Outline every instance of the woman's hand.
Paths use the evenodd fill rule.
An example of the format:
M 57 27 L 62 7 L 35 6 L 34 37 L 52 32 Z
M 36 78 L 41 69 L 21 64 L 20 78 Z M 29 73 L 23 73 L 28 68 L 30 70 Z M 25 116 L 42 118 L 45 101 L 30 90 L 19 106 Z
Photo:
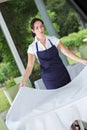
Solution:
M 82 62 L 82 64 L 87 65 L 87 60 L 83 59 Z
M 26 86 L 26 82 L 32 71 L 34 65 L 35 57 L 34 55 L 30 54 L 28 54 L 28 61 L 26 69 L 23 77 L 21 82 L 19 86 L 19 88 Z
M 26 81 L 25 83 L 24 81 L 20 83 L 19 88 L 24 87 L 26 85 Z

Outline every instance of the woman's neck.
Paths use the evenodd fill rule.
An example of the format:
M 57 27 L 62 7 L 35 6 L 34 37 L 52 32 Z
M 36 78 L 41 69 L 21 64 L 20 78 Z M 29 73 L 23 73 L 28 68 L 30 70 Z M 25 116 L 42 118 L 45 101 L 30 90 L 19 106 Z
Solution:
M 43 44 L 47 43 L 46 42 L 46 36 L 45 35 L 42 37 L 37 37 L 38 40 Z
M 44 35 L 43 37 L 39 38 L 37 38 L 44 47 L 46 48 L 46 36 Z

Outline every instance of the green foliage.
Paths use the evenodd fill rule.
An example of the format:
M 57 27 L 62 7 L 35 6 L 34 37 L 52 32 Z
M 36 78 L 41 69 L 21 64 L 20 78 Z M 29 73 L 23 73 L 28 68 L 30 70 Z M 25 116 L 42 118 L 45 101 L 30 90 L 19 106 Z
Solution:
M 6 68 L 6 66 L 9 68 L 7 70 L 9 71 L 9 76 L 11 76 L 11 72 L 14 77 L 15 75 L 19 75 L 19 71 L 16 65 L 16 64 L 14 59 L 3 34 L 0 29 L 0 33 L 1 35 L 0 35 L 0 53 L 2 58 L 2 62 L 1 62 L 2 64 L 0 65 L 0 71 L 2 69 L 2 67 L 4 68 L 5 67 Z M 1 66 L 3 66 L 1 67 Z M 8 76 L 7 76 L 8 77 Z
M 9 88 L 13 86 L 16 85 L 16 84 L 12 78 L 10 81 L 9 79 L 6 83 L 6 86 L 4 87 Z
M 51 11 L 51 12 L 55 12 L 55 16 L 52 21 L 57 24 L 59 28 L 56 27 L 56 29 L 55 27 L 56 31 L 60 37 L 66 36 L 70 33 L 79 31 L 79 26 L 81 26 L 79 23 L 79 18 L 75 11 L 72 7 L 68 2 L 69 1 L 64 0 L 60 1 L 62 0 L 47 0 L 46 5 L 47 9 Z
M 31 44 L 30 43 L 30 39 L 28 42 L 28 37 L 31 38 L 29 37 L 31 32 L 29 32 L 27 31 L 28 23 L 29 19 L 33 16 L 38 12 L 34 1 L 32 0 L 18 0 L 16 1 L 9 1 L 5 4 L 6 3 L 2 4 L 2 6 L 0 8 L 1 10 L 7 25 L 12 37 L 18 51 L 20 56 L 22 59 L 24 65 L 26 65 L 27 59 L 27 54 L 25 50 L 27 49 L 27 45 Z M 5 44 L 3 44 L 3 48 L 5 48 L 4 45 L 5 47 L 7 43 L 6 42 L 5 40 Z M 2 43 L 4 42 L 2 41 L 1 41 Z M 33 12 L 32 10 L 33 8 Z M 7 52 L 7 49 L 6 50 Z
M 70 11 L 69 11 L 68 15 L 65 22 L 64 22 L 62 30 L 62 35 L 65 36 L 63 35 L 68 35 L 69 33 L 78 32 L 79 31 L 79 27 L 80 25 L 78 21 L 77 16 L 74 12 Z
M 6 81 L 6 76 L 2 73 L 0 73 L 0 82 L 1 84 L 4 83 L 5 79 Z
M 0 83 L 3 83 L 6 79 L 7 81 L 7 76 L 9 71 L 8 68 L 8 64 L 6 64 L 2 63 L 1 65 L 0 63 Z
M 54 28 L 56 31 L 57 32 L 59 33 L 59 27 L 58 22 L 57 24 L 55 20 L 56 14 L 54 11 L 49 10 L 47 11 L 48 13 L 50 18 Z
M 12 66 L 12 68 L 10 63 L 4 63 L 4 62 L 0 64 L 0 83 L 3 83 L 13 77 L 14 77 L 18 75 L 18 68 L 16 71 L 15 66 Z
M 85 30 L 82 30 L 76 33 L 69 34 L 68 36 L 61 38 L 61 41 L 66 45 L 64 46 L 70 47 L 70 46 L 74 47 L 78 47 L 84 44 L 83 39 L 87 37 L 87 29 L 83 29 Z
M 9 103 L 8 103 L 7 99 L 4 94 L 3 92 L 3 88 L 0 88 L 0 113 L 4 111 L 7 111 L 10 107 Z

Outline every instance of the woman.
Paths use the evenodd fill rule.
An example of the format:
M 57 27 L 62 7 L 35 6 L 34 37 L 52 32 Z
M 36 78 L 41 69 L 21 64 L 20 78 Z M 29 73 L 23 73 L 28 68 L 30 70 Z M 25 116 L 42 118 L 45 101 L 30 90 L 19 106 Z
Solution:
M 26 81 L 30 75 L 32 71 L 34 65 L 35 57 L 37 58 L 40 65 L 40 70 L 41 76 L 45 85 L 47 89 L 56 89 L 61 87 L 65 85 L 71 81 L 70 77 L 62 61 L 59 56 L 58 49 L 59 48 L 63 54 L 77 61 L 78 62 L 82 63 L 86 65 L 87 65 L 87 60 L 82 59 L 77 56 L 71 52 L 63 45 L 59 39 L 53 36 L 46 36 L 44 33 L 44 24 L 42 20 L 38 18 L 34 18 L 31 22 L 31 27 L 33 35 L 34 38 L 35 36 L 35 39 L 29 47 L 28 50 L 28 63 L 21 83 L 20 86 L 21 87 L 25 86 L 26 82 Z

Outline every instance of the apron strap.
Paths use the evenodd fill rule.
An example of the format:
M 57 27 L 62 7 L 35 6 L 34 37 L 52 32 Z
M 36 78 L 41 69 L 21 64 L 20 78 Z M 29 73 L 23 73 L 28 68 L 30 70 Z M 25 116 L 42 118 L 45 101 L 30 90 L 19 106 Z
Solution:
M 50 39 L 48 39 L 52 46 L 53 46 L 53 44 Z
M 36 41 L 36 48 L 38 52 L 38 46 Z
M 53 46 L 53 45 L 50 39 L 48 39 L 51 45 Z M 36 48 L 38 52 L 38 46 L 36 41 Z

